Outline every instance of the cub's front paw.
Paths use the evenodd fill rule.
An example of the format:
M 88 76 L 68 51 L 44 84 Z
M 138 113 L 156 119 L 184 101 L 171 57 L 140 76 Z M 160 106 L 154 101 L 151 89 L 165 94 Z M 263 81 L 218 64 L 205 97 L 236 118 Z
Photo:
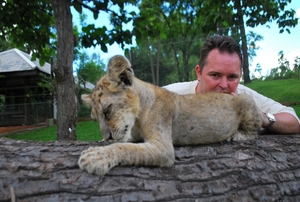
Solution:
M 93 174 L 101 175 L 105 175 L 109 170 L 117 164 L 116 159 L 115 161 L 115 156 L 112 149 L 108 147 L 91 147 L 88 149 L 83 151 L 78 161 L 78 164 L 81 169 Z

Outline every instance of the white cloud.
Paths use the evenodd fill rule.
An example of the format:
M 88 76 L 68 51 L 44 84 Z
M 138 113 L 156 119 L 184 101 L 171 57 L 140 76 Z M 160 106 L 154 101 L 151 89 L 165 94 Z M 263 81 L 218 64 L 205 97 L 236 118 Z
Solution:
M 300 8 L 296 9 L 296 17 L 299 18 L 300 18 Z

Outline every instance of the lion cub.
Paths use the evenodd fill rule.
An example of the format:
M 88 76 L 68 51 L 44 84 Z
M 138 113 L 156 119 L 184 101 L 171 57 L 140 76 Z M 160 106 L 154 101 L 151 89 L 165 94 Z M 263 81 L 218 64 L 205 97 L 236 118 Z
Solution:
M 249 140 L 255 138 L 261 125 L 261 119 L 258 111 L 252 98 L 247 95 L 239 95 L 235 96 L 219 93 L 207 93 L 188 95 L 179 95 L 161 88 L 142 81 L 135 77 L 130 63 L 125 57 L 118 55 L 113 57 L 109 60 L 107 73 L 98 81 L 92 93 L 88 95 L 82 95 L 83 102 L 92 107 L 91 116 L 98 121 L 104 140 L 119 142 L 106 146 L 90 148 L 82 152 L 78 162 L 80 168 L 92 173 L 100 175 L 104 175 L 112 168 L 118 165 L 146 165 L 168 167 L 172 166 L 174 162 L 174 150 L 173 145 L 189 145 L 206 144 L 224 141 L 225 140 Z M 144 141 L 141 143 L 130 143 L 136 141 Z

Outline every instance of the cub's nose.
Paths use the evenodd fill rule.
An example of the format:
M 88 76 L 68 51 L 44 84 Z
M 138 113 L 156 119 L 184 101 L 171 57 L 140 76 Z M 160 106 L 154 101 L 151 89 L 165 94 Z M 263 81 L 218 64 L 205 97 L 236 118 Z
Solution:
M 109 135 L 106 140 L 107 141 L 113 140 L 112 136 L 112 132 L 109 132 Z

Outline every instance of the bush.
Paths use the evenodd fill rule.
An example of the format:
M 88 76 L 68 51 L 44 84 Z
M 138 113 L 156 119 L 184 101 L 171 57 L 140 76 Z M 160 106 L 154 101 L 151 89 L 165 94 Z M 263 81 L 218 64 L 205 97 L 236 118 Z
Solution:
M 79 106 L 79 108 L 78 112 L 77 117 L 82 118 L 89 118 L 91 117 L 90 113 L 91 115 L 91 108 L 83 104 Z
M 4 107 L 5 100 L 5 96 L 0 94 L 0 111 L 3 111 Z

